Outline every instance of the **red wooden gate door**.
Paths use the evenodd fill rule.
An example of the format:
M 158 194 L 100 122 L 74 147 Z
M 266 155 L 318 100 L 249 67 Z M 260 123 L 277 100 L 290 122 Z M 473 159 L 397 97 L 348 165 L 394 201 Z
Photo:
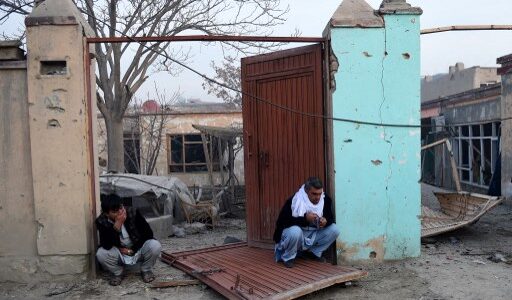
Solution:
M 322 118 L 307 116 L 308 114 L 324 115 L 322 68 L 322 49 L 320 43 L 315 45 L 291 49 L 242 59 L 242 78 L 244 130 L 247 236 L 249 246 L 273 247 L 272 235 L 279 212 L 286 199 L 294 194 L 308 176 L 317 176 L 325 180 L 324 123 Z

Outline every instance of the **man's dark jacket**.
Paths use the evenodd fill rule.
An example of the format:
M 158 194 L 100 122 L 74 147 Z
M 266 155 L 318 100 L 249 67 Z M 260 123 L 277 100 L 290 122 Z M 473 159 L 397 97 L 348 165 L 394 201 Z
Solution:
M 138 210 L 130 207 L 126 207 L 127 216 L 124 225 L 133 244 L 131 249 L 135 252 L 139 250 L 147 240 L 154 238 L 152 229 Z M 120 233 L 114 229 L 112 222 L 109 222 L 108 218 L 103 212 L 96 220 L 97 228 L 99 232 L 100 246 L 109 251 L 113 246 L 119 248 L 121 247 L 120 237 Z
M 292 226 L 296 225 L 300 227 L 306 227 L 313 224 L 309 224 L 306 220 L 305 215 L 300 217 L 293 217 L 291 208 L 293 196 L 286 201 L 286 202 L 282 208 L 279 215 L 274 233 L 273 238 L 276 243 L 280 243 L 283 230 Z M 334 223 L 334 219 L 332 209 L 332 202 L 331 198 L 326 195 L 324 199 L 323 217 L 326 218 L 327 222 L 325 226 L 326 227 Z

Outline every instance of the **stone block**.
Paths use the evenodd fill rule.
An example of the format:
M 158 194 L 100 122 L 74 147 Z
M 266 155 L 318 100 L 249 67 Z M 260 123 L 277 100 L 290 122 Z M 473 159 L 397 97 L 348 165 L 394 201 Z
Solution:
M 166 238 L 172 234 L 173 232 L 173 216 L 171 215 L 166 215 L 164 216 L 152 218 L 147 218 L 146 220 L 150 226 L 153 231 L 155 239 L 162 239 Z
M 34 276 L 38 270 L 38 259 L 35 257 L 0 257 L 0 282 L 27 282 L 31 281 Z
M 189 223 L 185 223 L 183 227 L 187 235 L 201 233 L 206 231 L 206 225 L 202 223 L 196 222 L 190 224 Z
M 84 273 L 88 270 L 89 262 L 89 257 L 85 255 L 75 255 L 61 256 L 55 255 L 57 256 L 41 256 L 39 266 L 41 270 L 55 276 L 57 275 L 61 275 L 80 274 Z

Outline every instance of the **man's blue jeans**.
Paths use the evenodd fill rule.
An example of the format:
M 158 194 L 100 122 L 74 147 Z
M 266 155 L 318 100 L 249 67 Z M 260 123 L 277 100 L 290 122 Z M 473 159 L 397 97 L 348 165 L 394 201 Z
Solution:
M 321 257 L 322 253 L 336 240 L 339 235 L 339 230 L 334 223 L 326 227 L 318 229 L 314 227 L 306 227 L 292 226 L 283 230 L 281 241 L 275 245 L 275 256 L 276 262 L 281 260 L 286 261 L 296 258 L 298 252 L 305 251 L 309 251 L 318 257 Z

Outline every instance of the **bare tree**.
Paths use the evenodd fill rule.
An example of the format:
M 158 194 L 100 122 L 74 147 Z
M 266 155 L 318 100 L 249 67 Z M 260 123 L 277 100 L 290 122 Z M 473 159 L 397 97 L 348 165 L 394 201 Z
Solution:
M 160 92 L 155 83 L 155 99 L 144 101 L 135 97 L 127 111 L 124 127 L 129 136 L 129 144 L 124 146 L 124 154 L 128 159 L 128 163 L 134 167 L 136 173 L 147 175 L 155 175 L 157 160 L 161 151 L 166 147 L 165 130 L 168 123 L 172 117 L 172 107 L 176 104 L 180 92 L 176 92 L 170 96 L 164 91 Z
M 29 14 L 32 8 L 36 1 L 32 0 L 0 0 L 0 24 L 3 24 L 12 14 L 25 15 Z
M 268 35 L 272 33 L 272 28 L 283 21 L 288 8 L 282 8 L 279 0 L 132 0 L 125 1 L 114 0 L 73 0 L 84 15 L 98 37 L 110 37 L 123 35 L 134 36 L 172 36 L 185 33 L 216 35 Z M 123 143 L 123 118 L 133 96 L 147 79 L 151 72 L 166 71 L 176 74 L 180 70 L 172 60 L 186 61 L 189 57 L 187 52 L 179 48 L 169 48 L 169 42 L 157 43 L 119 44 L 112 43 L 96 44 L 97 72 L 96 84 L 99 88 L 97 94 L 97 105 L 105 119 L 108 147 L 108 170 L 124 171 Z M 0 0 L 0 20 L 5 20 L 12 14 L 28 14 L 35 1 L 26 0 L 12 1 Z M 253 47 L 273 47 L 255 43 L 223 43 L 223 47 L 233 48 L 239 51 L 248 51 Z M 121 61 L 128 62 L 126 67 L 121 69 Z
M 216 74 L 215 79 L 220 82 L 233 89 L 231 90 L 204 79 L 202 86 L 209 94 L 213 94 L 218 98 L 223 99 L 227 103 L 232 103 L 239 107 L 242 107 L 242 94 L 233 90 L 241 90 L 241 74 L 240 61 L 231 56 L 226 56 L 222 65 L 223 66 L 217 66 L 214 61 L 211 62 L 211 66 Z

